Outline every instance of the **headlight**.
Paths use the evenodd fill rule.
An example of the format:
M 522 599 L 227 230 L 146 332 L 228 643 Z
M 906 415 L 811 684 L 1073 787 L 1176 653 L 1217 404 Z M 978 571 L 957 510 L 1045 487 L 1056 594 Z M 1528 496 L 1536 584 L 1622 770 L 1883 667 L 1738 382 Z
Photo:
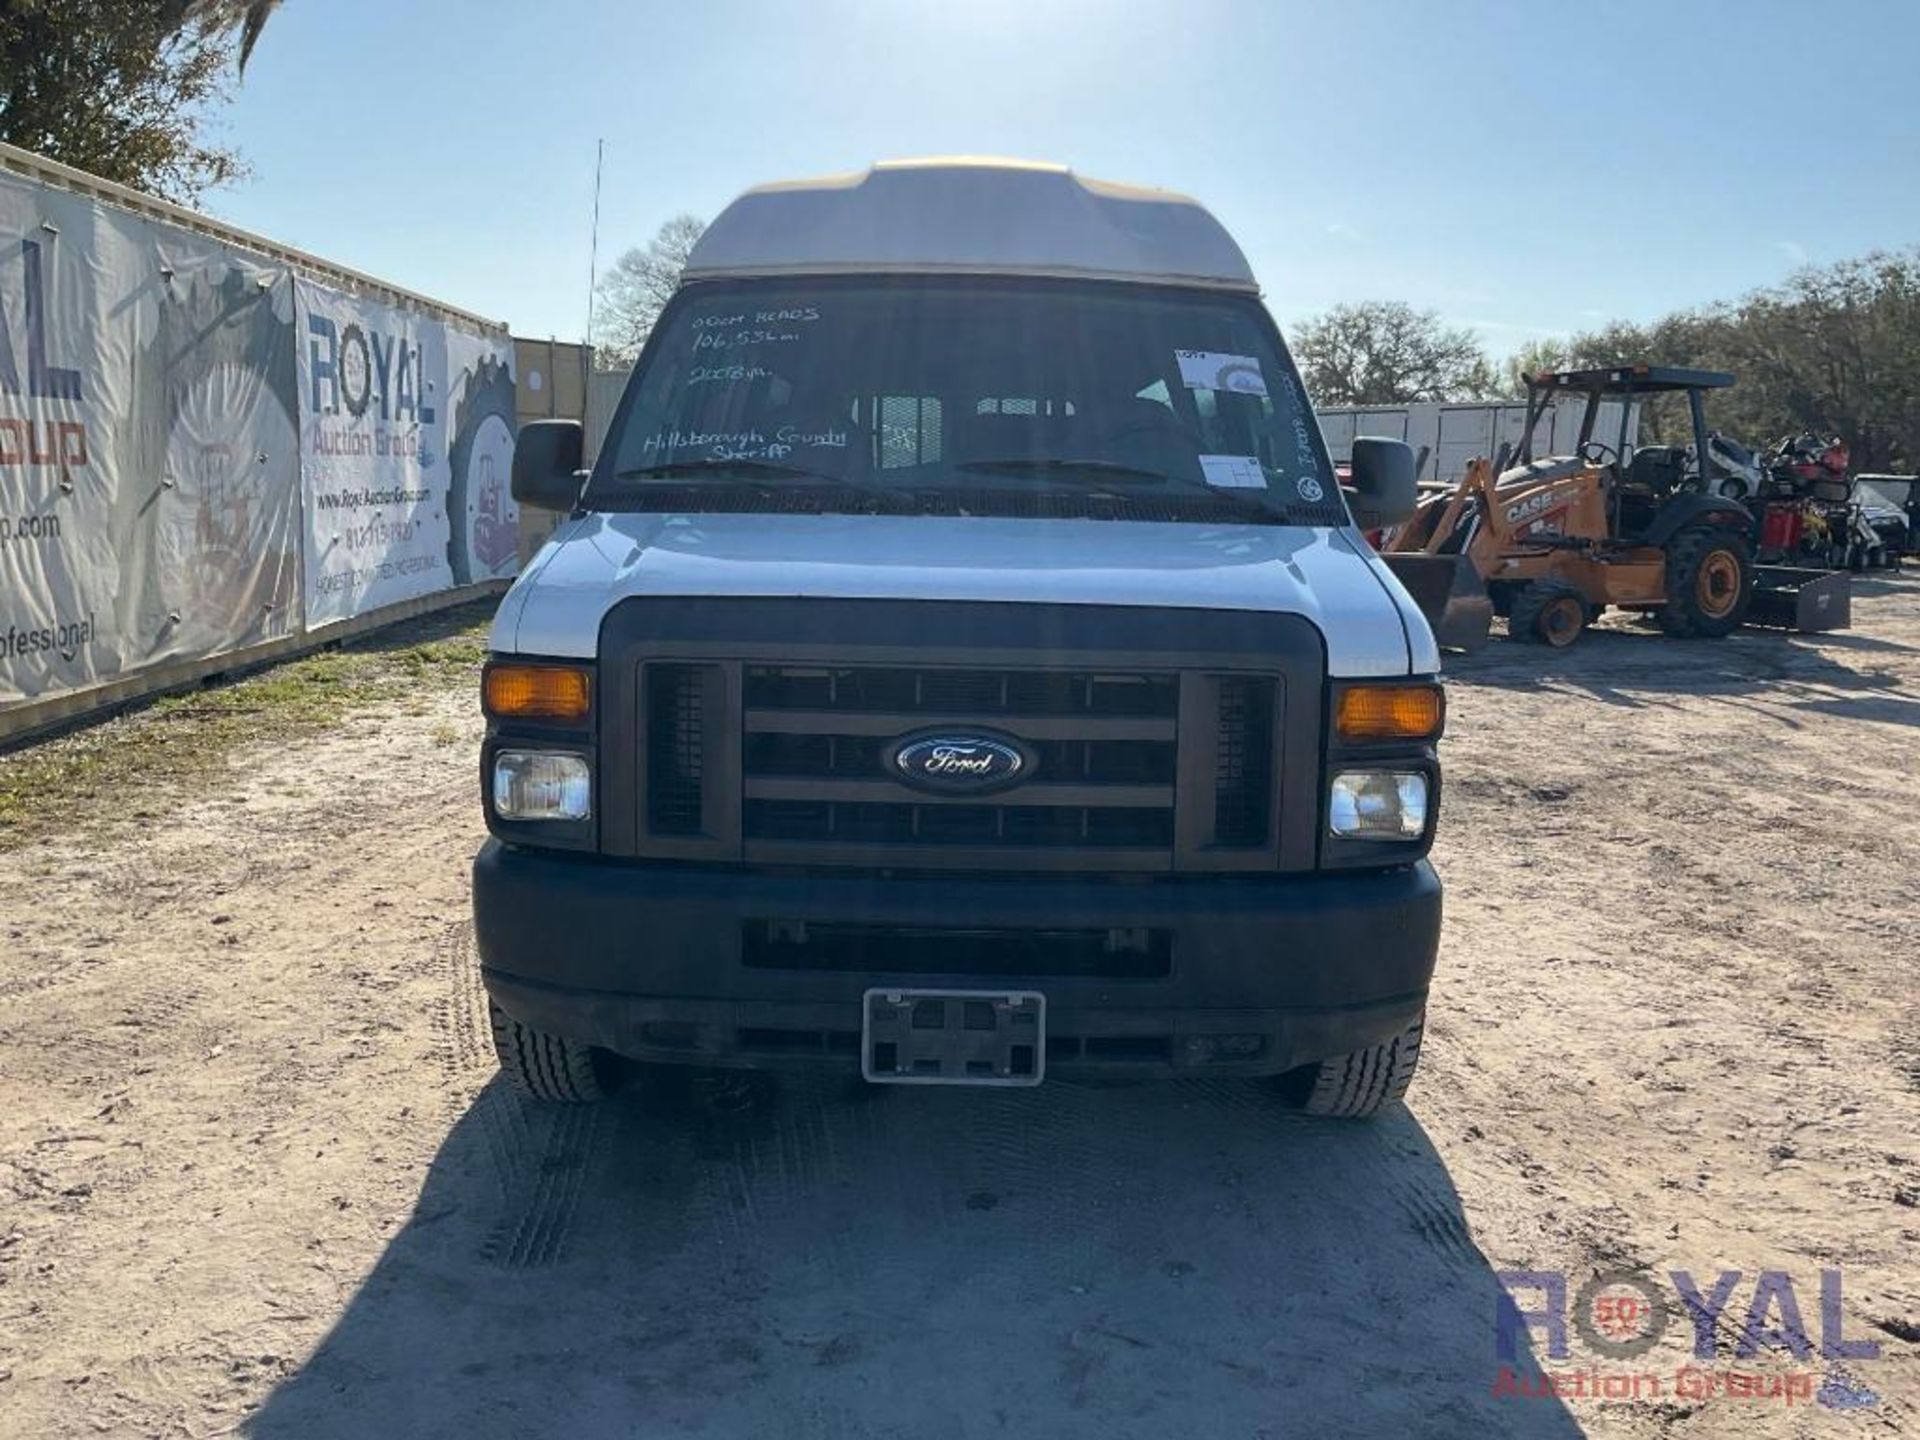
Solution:
M 514 821 L 582 821 L 590 815 L 591 778 L 588 762 L 583 756 L 573 753 L 503 749 L 495 755 L 492 781 L 494 808 L 499 818 Z
M 1333 836 L 1346 839 L 1397 841 L 1417 840 L 1425 833 L 1429 799 L 1428 778 L 1420 772 L 1350 771 L 1338 774 L 1332 782 L 1329 809 L 1329 829 Z

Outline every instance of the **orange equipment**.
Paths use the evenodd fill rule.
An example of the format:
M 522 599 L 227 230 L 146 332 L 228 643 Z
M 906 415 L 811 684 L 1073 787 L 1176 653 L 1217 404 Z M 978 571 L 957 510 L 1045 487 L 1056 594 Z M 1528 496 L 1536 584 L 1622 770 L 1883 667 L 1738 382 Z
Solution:
M 1713 476 L 1689 476 L 1687 451 L 1680 447 L 1627 445 L 1634 398 L 1665 392 L 1687 393 L 1699 456 L 1709 456 L 1702 394 L 1734 382 L 1725 372 L 1634 365 L 1615 369 L 1542 373 L 1528 380 L 1528 414 L 1518 454 L 1509 466 L 1476 459 L 1457 486 L 1430 491 L 1411 517 L 1382 537 L 1382 555 L 1427 614 L 1442 645 L 1469 649 L 1484 641 L 1492 614 L 1505 615 L 1512 638 L 1565 647 L 1606 606 L 1655 612 L 1668 635 L 1719 637 L 1740 625 L 1753 590 L 1752 517 L 1745 507 L 1714 492 Z M 1535 458 L 1531 444 L 1539 420 L 1553 398 L 1572 394 L 1587 399 L 1574 455 Z M 1592 435 L 1603 398 L 1622 397 L 1620 430 L 1613 444 Z

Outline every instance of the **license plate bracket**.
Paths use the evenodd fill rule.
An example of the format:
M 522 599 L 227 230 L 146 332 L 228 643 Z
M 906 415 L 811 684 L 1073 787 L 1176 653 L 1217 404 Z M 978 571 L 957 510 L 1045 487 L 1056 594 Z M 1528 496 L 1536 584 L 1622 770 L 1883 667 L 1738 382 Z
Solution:
M 1025 1086 L 1038 1085 L 1044 1076 L 1046 1043 L 1045 996 L 1039 992 L 921 989 L 875 987 L 863 994 L 862 1073 L 872 1083 Z

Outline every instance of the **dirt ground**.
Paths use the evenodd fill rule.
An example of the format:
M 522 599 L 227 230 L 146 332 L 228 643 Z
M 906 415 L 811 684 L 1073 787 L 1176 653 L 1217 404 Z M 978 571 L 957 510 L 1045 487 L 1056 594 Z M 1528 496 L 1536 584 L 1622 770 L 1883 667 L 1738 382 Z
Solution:
M 1501 642 L 1453 666 L 1441 867 L 1449 912 L 1425 1060 L 1408 1109 L 1369 1127 L 1288 1119 L 1257 1084 L 908 1091 L 813 1081 L 755 1089 L 696 1076 L 648 1085 L 601 1109 L 553 1111 L 520 1102 L 494 1078 L 466 925 L 468 862 L 480 839 L 471 675 L 431 674 L 408 702 L 365 709 L 316 737 L 244 747 L 194 799 L 166 781 L 0 858 L 0 1426 L 8 1436 L 798 1435 L 803 1437 L 1920 1434 L 1920 803 L 1920 574 L 1862 584 L 1851 633 L 1680 644 L 1628 626 L 1604 628 L 1563 656 Z M 1576 1331 L 1558 1360 L 1544 1328 L 1523 1337 L 1522 1373 L 1643 1375 L 1637 1398 L 1500 1394 L 1498 1271 L 1591 1275 L 1639 1271 L 1676 1307 L 1670 1272 L 1740 1272 L 1704 1361 L 1683 1314 L 1641 1358 L 1604 1361 Z M 1812 1338 L 1877 1343 L 1878 1356 L 1782 1358 L 1790 1303 Z M 1802 1376 L 1785 1396 L 1699 1395 L 1705 1375 Z M 1757 1290 L 1777 1347 L 1748 1360 L 1734 1350 Z M 1822 1315 L 1821 1271 L 1839 1272 L 1841 1293 Z

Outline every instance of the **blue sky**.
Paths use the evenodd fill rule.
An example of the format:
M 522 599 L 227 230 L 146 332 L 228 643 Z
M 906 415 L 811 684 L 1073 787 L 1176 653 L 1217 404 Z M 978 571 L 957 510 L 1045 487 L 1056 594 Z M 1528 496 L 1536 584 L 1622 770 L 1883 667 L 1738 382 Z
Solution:
M 683 0 L 677 4 L 405 0 L 288 0 L 270 24 L 218 134 L 242 150 L 256 173 L 208 202 L 218 216 L 511 324 L 517 333 L 578 339 L 584 325 L 595 139 L 607 141 L 599 252 L 603 263 L 680 210 L 710 217 L 742 188 L 762 180 L 856 168 L 875 158 L 970 152 L 1063 161 L 1090 175 L 1186 190 L 1210 205 L 1243 243 L 1282 324 L 1345 300 L 1404 298 L 1477 328 L 1496 355 L 1537 337 L 1735 295 L 1814 262 L 1920 241 L 1920 2 L 1832 0 L 1820 3 L 1619 0 L 1600 5 L 1401 0 Z

